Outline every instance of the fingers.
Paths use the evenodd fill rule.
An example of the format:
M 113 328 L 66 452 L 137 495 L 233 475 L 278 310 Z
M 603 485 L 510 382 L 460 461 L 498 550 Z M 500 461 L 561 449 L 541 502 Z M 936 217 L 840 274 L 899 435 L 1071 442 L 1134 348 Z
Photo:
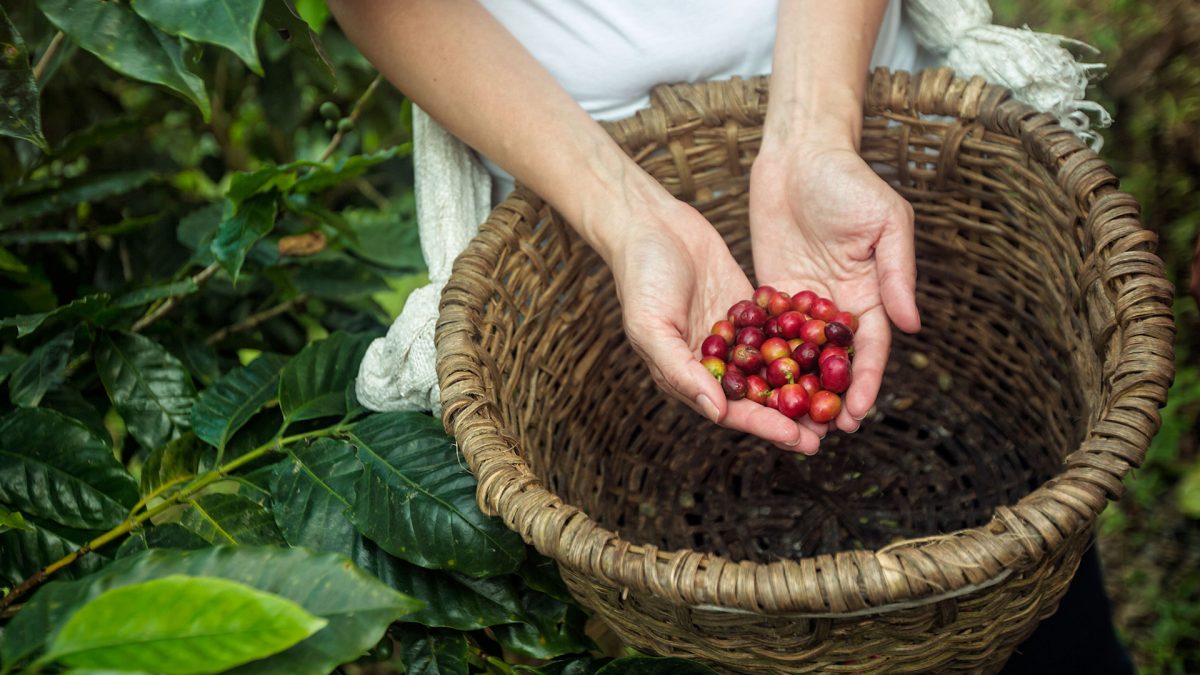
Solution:
M 765 440 L 789 449 L 810 453 L 816 452 L 820 439 L 812 430 L 801 430 L 795 423 L 776 411 L 748 401 L 727 402 L 720 384 L 701 363 L 673 327 L 661 324 L 638 331 L 638 337 L 633 339 L 637 350 L 649 364 L 656 383 L 667 393 L 683 401 L 707 418 L 724 426 L 755 435 Z
M 726 415 L 726 400 L 720 384 L 699 361 L 674 327 L 657 322 L 640 330 L 631 326 L 627 331 L 635 347 L 649 365 L 655 381 L 666 393 L 681 400 L 712 421 L 718 422 Z
M 891 334 L 887 316 L 877 307 L 859 317 L 860 324 L 854 343 L 853 379 L 843 401 L 843 408 L 836 420 L 837 428 L 847 432 L 855 431 L 874 403 L 879 391 L 889 351 Z
M 875 258 L 882 302 L 888 316 L 901 330 L 911 333 L 920 330 L 920 320 L 915 298 L 916 266 L 912 207 L 905 200 L 900 200 L 902 204 L 884 228 L 876 245 Z
M 794 422 L 777 411 L 747 400 L 729 402 L 727 408 L 728 412 L 721 424 L 729 428 L 752 434 L 775 444 L 785 450 L 804 452 L 808 454 L 814 453 L 819 445 L 820 437 L 808 430 L 802 429 Z

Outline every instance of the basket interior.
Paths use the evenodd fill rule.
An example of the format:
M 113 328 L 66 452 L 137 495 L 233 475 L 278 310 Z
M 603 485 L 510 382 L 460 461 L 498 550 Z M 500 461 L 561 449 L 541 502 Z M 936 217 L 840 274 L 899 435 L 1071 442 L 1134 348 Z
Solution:
M 1081 439 L 1099 390 L 1098 349 L 1090 337 L 1077 277 L 1084 249 L 1078 212 L 1045 169 L 1025 155 L 1018 140 L 977 128 L 965 136 L 957 123 L 890 114 L 867 119 L 861 152 L 913 205 L 917 216 L 918 301 L 924 328 L 914 337 L 897 332 L 877 407 L 856 435 L 831 434 L 815 458 L 786 453 L 747 435 L 721 429 L 659 392 L 625 340 L 611 278 L 603 263 L 547 208 L 536 211 L 518 199 L 501 206 L 525 213 L 500 250 L 491 281 L 495 291 L 479 317 L 480 342 L 490 360 L 485 377 L 517 450 L 548 489 L 632 543 L 699 550 L 757 562 L 886 545 L 894 540 L 943 533 L 986 523 L 997 505 L 1010 505 L 1054 475 Z M 745 207 L 755 139 L 739 145 L 741 171 L 712 173 L 688 199 L 718 227 L 749 273 L 750 253 Z M 672 187 L 675 164 L 651 147 L 638 154 L 647 170 Z M 950 136 L 956 136 L 954 158 L 941 157 Z

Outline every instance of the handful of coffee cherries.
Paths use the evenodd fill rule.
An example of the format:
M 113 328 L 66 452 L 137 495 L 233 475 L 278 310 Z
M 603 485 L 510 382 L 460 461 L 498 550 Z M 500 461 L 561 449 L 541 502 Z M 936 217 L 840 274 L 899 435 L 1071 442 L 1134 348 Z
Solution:
M 835 419 L 842 407 L 841 395 L 849 388 L 852 380 L 853 338 L 858 326 L 857 316 L 839 309 L 832 301 L 806 289 L 792 296 L 768 286 L 756 288 L 751 299 L 737 302 L 729 310 L 727 318 L 716 322 L 701 347 L 701 362 L 721 383 L 725 394 L 730 401 L 745 398 L 778 410 L 792 420 L 808 415 L 814 422 L 825 423 Z

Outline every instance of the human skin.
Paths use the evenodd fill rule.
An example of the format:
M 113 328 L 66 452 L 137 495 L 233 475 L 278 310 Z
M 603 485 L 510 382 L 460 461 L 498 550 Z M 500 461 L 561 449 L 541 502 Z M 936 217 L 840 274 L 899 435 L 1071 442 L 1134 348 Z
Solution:
M 915 265 L 912 208 L 859 157 L 865 77 L 885 2 L 818 2 L 809 0 L 781 2 L 769 100 L 762 148 L 751 171 L 750 218 L 753 259 L 759 281 L 783 289 L 811 289 L 860 317 L 855 339 L 854 380 L 835 425 L 846 433 L 855 431 L 877 397 L 890 344 L 889 320 L 902 330 L 915 333 L 921 326 L 915 299 Z M 812 432 L 823 435 L 828 425 L 808 423 Z
M 451 132 L 535 191 L 560 213 L 610 266 L 622 307 L 625 332 L 660 387 L 715 422 L 753 434 L 788 449 L 814 454 L 818 448 L 824 425 L 799 425 L 778 412 L 746 400 L 727 402 L 720 385 L 698 361 L 698 349 L 713 323 L 736 301 L 750 297 L 753 288 L 716 231 L 694 208 L 676 199 L 632 161 L 507 30 L 474 0 L 329 0 L 329 6 L 346 34 L 385 77 Z M 810 214 L 793 207 L 815 193 L 797 180 L 808 175 L 793 163 L 837 156 L 824 137 L 800 132 L 794 127 L 824 113 L 802 102 L 808 96 L 839 101 L 828 113 L 858 118 L 842 122 L 856 145 L 867 62 L 885 3 L 881 1 L 837 3 L 786 0 L 781 5 L 777 42 L 805 46 L 793 52 L 785 48 L 771 83 L 781 85 L 778 105 L 774 89 L 767 119 L 770 143 L 805 142 L 809 151 L 771 151 L 767 141 L 751 175 L 770 199 L 751 199 L 754 244 L 796 246 L 804 254 L 862 253 L 861 238 L 842 233 L 825 248 L 812 241 L 814 228 L 828 226 L 837 213 Z M 761 260 L 760 280 L 777 279 L 780 288 L 799 290 L 806 282 L 863 316 L 857 339 L 856 380 L 847 408 L 864 413 L 878 388 L 871 375 L 886 360 L 887 338 L 864 336 L 869 331 L 887 333 L 886 318 L 876 297 L 893 297 L 870 287 L 871 280 L 900 278 L 867 273 L 874 262 L 856 261 L 851 272 L 814 280 L 830 265 L 794 265 L 769 255 Z M 887 219 L 870 218 L 872 204 L 849 204 L 841 210 L 878 231 L 890 232 Z M 842 162 L 857 183 L 866 181 L 849 162 Z M 825 11 L 834 4 L 855 6 L 858 11 Z M 817 24 L 801 20 L 818 12 L 823 16 Z M 845 293 L 825 281 L 848 284 Z M 867 374 L 857 372 L 865 359 Z M 837 179 L 827 175 L 822 186 Z

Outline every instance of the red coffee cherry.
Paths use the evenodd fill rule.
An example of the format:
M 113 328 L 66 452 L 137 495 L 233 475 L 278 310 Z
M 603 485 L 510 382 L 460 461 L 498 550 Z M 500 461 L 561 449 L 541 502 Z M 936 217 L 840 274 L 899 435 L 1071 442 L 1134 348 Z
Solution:
M 800 368 L 796 361 L 789 357 L 784 357 L 774 361 L 767 366 L 766 379 L 771 386 L 776 388 L 796 382 L 801 375 Z
M 770 338 L 763 342 L 760 350 L 764 363 L 769 366 L 773 362 L 781 358 L 789 357 L 791 353 L 787 343 L 784 339 L 776 337 L 777 338 Z
M 762 405 L 766 405 L 771 389 L 767 382 L 761 377 L 757 375 L 746 375 L 747 387 L 746 398 Z
M 767 336 L 762 329 L 757 327 L 749 326 L 738 330 L 735 344 L 745 344 L 760 349 Z
M 786 384 L 779 389 L 778 410 L 786 416 L 792 419 L 799 419 L 809 412 L 810 404 L 809 393 L 799 384 Z
M 803 314 L 810 314 L 811 307 L 814 301 L 818 299 L 817 294 L 809 290 L 804 290 L 792 296 L 792 309 Z
M 836 305 L 830 300 L 826 298 L 819 298 L 812 303 L 809 313 L 813 318 L 828 322 L 832 320 L 839 311 Z
M 773 287 L 764 285 L 757 288 L 753 293 L 752 298 L 752 302 L 763 309 L 768 309 L 770 300 L 778 292 Z
M 827 390 L 837 393 L 845 392 L 850 386 L 852 379 L 850 363 L 848 359 L 837 355 L 826 360 L 820 364 L 820 379 L 822 387 Z
M 701 359 L 701 363 L 716 379 L 721 380 L 725 374 L 726 368 L 725 362 L 719 358 L 711 356 L 707 356 Z
M 714 357 L 724 361 L 728 355 L 729 349 L 728 343 L 719 335 L 709 335 L 703 342 L 701 346 L 701 353 L 703 357 Z
M 817 392 L 811 396 L 809 413 L 810 417 L 814 422 L 821 423 L 826 423 L 832 421 L 839 413 L 842 407 L 842 400 L 836 393 L 829 391 L 822 390 Z
M 715 323 L 710 331 L 711 334 L 720 336 L 724 340 L 727 345 L 733 345 L 735 337 L 735 329 L 732 322 L 728 320 L 720 320 Z

